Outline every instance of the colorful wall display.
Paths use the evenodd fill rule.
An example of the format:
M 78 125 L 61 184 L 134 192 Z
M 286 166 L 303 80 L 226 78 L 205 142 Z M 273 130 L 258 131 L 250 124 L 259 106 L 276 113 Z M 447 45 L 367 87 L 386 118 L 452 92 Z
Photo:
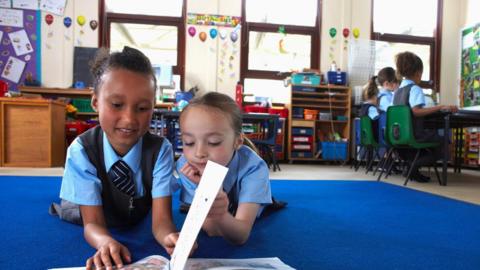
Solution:
M 32 10 L 0 9 L 0 14 L 6 15 L 7 21 L 0 22 L 0 79 L 7 82 L 9 90 L 17 90 L 19 84 L 24 84 L 26 78 L 30 81 L 40 81 L 40 41 L 39 34 L 41 11 Z
M 235 16 L 218 15 L 200 14 L 192 13 L 188 13 L 187 16 L 187 24 L 194 25 L 206 25 L 217 26 L 234 27 L 238 25 L 241 21 L 241 17 Z
M 480 106 L 480 23 L 479 23 L 471 27 L 465 28 L 462 32 L 462 52 L 461 59 L 462 63 L 461 72 L 461 78 L 463 82 L 463 107 Z

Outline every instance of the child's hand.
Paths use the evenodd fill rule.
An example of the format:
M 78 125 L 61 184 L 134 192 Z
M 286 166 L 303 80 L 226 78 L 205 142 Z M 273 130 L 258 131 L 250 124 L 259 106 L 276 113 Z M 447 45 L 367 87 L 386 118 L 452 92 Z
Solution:
M 131 263 L 131 257 L 130 253 L 126 247 L 120 243 L 112 239 L 111 241 L 108 241 L 100 246 L 95 254 L 87 260 L 86 265 L 86 269 L 89 270 L 93 269 L 93 265 L 97 269 L 114 269 L 111 267 L 115 266 L 119 268 L 123 267 L 123 262 L 127 263 Z
M 199 184 L 201 176 L 201 174 L 199 170 L 187 162 L 184 165 L 180 170 L 181 173 L 185 175 L 188 179 L 194 183 Z
M 166 236 L 165 237 L 163 243 L 164 241 L 164 246 L 166 250 L 169 255 L 172 255 L 177 242 L 179 237 L 179 233 L 177 232 L 175 233 L 171 233 Z M 197 248 L 198 246 L 197 242 L 195 242 L 190 252 L 189 256 L 191 256 Z
M 224 215 L 228 213 L 228 208 L 229 202 L 228 195 L 222 190 L 220 190 L 215 199 L 215 200 L 212 205 L 207 217 L 213 219 L 219 219 L 223 217 Z

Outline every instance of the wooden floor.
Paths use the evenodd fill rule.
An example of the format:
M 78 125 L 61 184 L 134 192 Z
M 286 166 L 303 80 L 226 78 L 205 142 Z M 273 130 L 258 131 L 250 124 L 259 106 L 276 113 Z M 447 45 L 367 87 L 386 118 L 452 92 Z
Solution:
M 448 176 L 448 186 L 440 186 L 436 180 L 432 169 L 431 176 L 432 180 L 428 183 L 409 182 L 406 188 L 410 188 L 435 194 L 480 205 L 480 171 L 476 170 L 464 170 L 460 174 L 449 171 Z M 280 172 L 271 172 L 271 179 L 280 180 L 367 180 L 376 181 L 376 177 L 372 176 L 372 173 L 366 174 L 362 168 L 356 172 L 347 165 L 331 165 L 311 164 L 307 165 L 291 164 L 280 164 L 281 168 Z M 61 176 L 63 173 L 63 168 L 10 168 L 0 167 L 0 175 L 21 175 L 44 176 Z M 404 178 L 398 175 L 394 175 L 382 180 L 382 181 L 393 184 L 403 186 Z M 422 173 L 429 175 L 428 171 Z

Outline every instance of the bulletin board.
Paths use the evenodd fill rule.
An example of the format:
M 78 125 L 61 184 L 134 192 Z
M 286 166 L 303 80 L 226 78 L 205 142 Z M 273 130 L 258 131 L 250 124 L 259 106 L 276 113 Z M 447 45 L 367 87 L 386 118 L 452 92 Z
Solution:
M 463 88 L 461 94 L 463 107 L 471 107 L 480 108 L 480 23 L 479 23 L 471 27 L 465 28 L 462 32 L 462 56 L 461 77 L 463 84 Z
M 26 77 L 39 82 L 41 77 L 41 69 L 40 56 L 41 58 L 40 45 L 40 22 L 41 12 L 37 10 L 28 10 L 4 8 L 0 8 L 0 16 L 4 19 L 0 21 L 0 80 L 7 82 L 9 90 L 17 90 L 19 85 L 23 85 Z

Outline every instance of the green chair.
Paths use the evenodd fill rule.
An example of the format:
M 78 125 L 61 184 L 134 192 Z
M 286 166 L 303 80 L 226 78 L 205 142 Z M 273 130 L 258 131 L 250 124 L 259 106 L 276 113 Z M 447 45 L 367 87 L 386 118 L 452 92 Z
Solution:
M 411 174 L 415 164 L 419 158 L 421 150 L 429 151 L 433 148 L 439 147 L 439 143 L 435 142 L 417 142 L 414 135 L 411 107 L 404 105 L 397 105 L 395 106 L 390 106 L 387 111 L 387 121 L 386 136 L 393 148 L 415 149 L 416 153 L 408 171 L 404 185 L 406 185 L 410 179 Z M 436 166 L 434 166 L 435 172 L 439 182 L 441 184 L 440 178 Z
M 361 116 L 360 119 L 360 143 L 364 150 L 362 159 L 367 155 L 368 155 L 366 163 L 367 163 L 366 172 L 367 174 L 371 169 L 372 165 L 376 155 L 376 157 L 380 158 L 378 154 L 379 145 L 374 136 L 372 125 L 372 121 L 369 116 Z

